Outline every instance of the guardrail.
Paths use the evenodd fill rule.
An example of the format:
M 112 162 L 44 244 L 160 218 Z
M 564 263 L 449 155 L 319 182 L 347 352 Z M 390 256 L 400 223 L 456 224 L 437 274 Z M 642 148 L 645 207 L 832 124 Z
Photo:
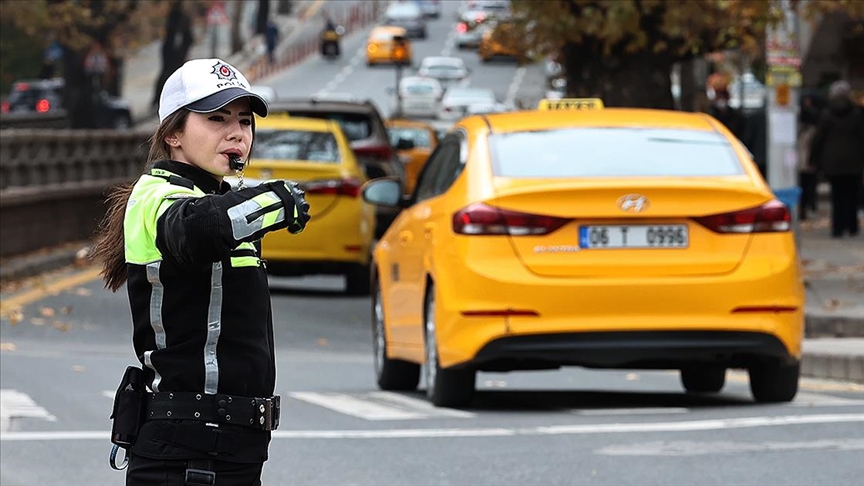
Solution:
M 14 129 L 0 131 L 0 242 L 0 257 L 22 254 L 74 241 L 90 239 L 105 213 L 104 201 L 106 191 L 115 185 L 133 180 L 143 171 L 150 132 L 102 130 L 56 130 Z

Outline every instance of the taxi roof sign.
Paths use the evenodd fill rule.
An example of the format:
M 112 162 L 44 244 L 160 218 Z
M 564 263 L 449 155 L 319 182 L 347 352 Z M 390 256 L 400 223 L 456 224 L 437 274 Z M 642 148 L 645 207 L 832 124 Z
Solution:
M 542 99 L 539 103 L 537 109 L 550 111 L 553 110 L 586 110 L 603 109 L 604 105 L 601 99 L 597 98 L 564 98 L 562 99 Z

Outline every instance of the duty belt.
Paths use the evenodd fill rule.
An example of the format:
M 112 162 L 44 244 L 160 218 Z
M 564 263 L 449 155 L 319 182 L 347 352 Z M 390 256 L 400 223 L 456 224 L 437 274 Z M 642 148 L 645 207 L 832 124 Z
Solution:
M 158 392 L 145 394 L 145 420 L 193 420 L 214 423 L 239 425 L 261 430 L 271 431 L 278 428 L 280 415 L 280 395 L 267 398 L 246 397 L 223 394 L 209 394 L 189 392 Z

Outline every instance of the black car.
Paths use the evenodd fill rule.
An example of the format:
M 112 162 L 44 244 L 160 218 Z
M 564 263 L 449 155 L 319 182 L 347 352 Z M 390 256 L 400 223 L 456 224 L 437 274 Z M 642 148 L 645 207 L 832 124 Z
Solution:
M 397 179 L 405 186 L 405 174 L 403 165 L 391 144 L 382 118 L 376 106 L 370 101 L 305 98 L 274 101 L 269 106 L 270 114 L 285 113 L 295 116 L 334 120 L 339 123 L 358 161 L 370 179 L 382 177 L 392 177 Z M 376 236 L 380 236 L 395 218 L 399 209 L 378 207 L 376 215 Z
M 9 97 L 2 104 L 2 113 L 44 113 L 60 115 L 65 112 L 64 98 L 65 80 L 61 78 L 22 80 L 14 82 Z M 95 95 L 94 104 L 95 126 L 99 128 L 108 128 L 123 129 L 132 127 L 132 119 L 130 106 L 125 100 L 111 95 L 104 91 L 100 91 Z

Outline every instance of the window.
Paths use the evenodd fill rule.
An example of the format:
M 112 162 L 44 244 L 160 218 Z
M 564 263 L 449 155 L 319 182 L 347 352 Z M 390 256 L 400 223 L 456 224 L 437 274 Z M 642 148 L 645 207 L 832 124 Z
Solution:
M 453 183 L 459 175 L 464 167 L 464 157 L 461 152 L 466 149 L 459 136 L 451 135 L 446 138 L 431 155 L 420 176 L 415 194 L 415 203 L 437 196 L 445 192 Z
M 508 177 L 543 178 L 594 177 L 700 177 L 741 175 L 745 172 L 731 145 L 722 135 L 712 132 L 678 129 L 634 128 L 569 128 L 556 130 L 496 134 L 489 137 L 494 175 Z
M 254 154 L 255 158 L 264 159 L 337 163 L 341 160 L 338 144 L 332 133 L 324 132 L 258 129 L 256 132 Z
M 316 111 L 305 112 L 302 110 L 294 110 L 290 111 L 291 116 L 309 117 L 321 119 L 328 119 L 336 121 L 339 123 L 346 137 L 350 141 L 355 141 L 364 139 L 370 137 L 372 131 L 371 122 L 368 115 L 352 113 L 324 113 Z
M 431 146 L 431 137 L 429 132 L 425 129 L 407 128 L 397 128 L 388 128 L 388 134 L 391 144 L 395 147 L 400 139 L 404 139 L 413 140 L 415 147 L 428 148 Z

